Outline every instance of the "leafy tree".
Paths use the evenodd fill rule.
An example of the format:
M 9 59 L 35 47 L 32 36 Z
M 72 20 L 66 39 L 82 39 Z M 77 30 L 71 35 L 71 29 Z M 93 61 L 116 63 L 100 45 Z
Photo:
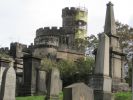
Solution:
M 130 45 L 130 43 L 133 43 L 133 28 L 132 27 L 128 27 L 130 26 L 126 24 L 123 24 L 117 21 L 116 24 L 116 28 L 117 34 L 119 37 L 119 41 L 121 49 L 124 49 L 122 50 L 127 49 L 127 51 L 124 51 L 127 53 L 132 50 L 133 50 L 133 45 Z
M 92 73 L 92 71 L 94 64 L 94 59 L 92 58 L 85 58 L 87 59 L 81 58 L 74 62 L 69 60 L 61 60 L 57 62 L 49 59 L 48 58 L 44 58 L 43 60 L 42 58 L 41 65 L 41 70 L 44 70 L 48 72 L 52 67 L 57 67 L 60 71 L 61 77 L 63 81 L 63 86 L 66 86 L 78 81 L 87 82 L 88 80 L 89 73 L 90 74 Z
M 90 73 L 91 75 L 94 64 L 94 60 L 93 58 L 89 58 L 83 59 L 85 58 L 81 58 L 79 59 L 78 60 L 74 62 L 67 60 L 62 60 L 58 62 L 58 65 L 57 63 L 59 70 L 60 68 L 62 78 L 63 80 L 64 86 L 71 84 L 78 81 L 86 82 L 88 81 L 88 77 Z
M 119 36 L 119 40 L 120 46 L 123 51 L 123 52 L 127 54 L 128 64 L 128 69 L 129 67 L 128 71 L 129 69 L 128 73 L 128 77 L 127 75 L 126 79 L 130 86 L 131 86 L 132 74 L 132 59 L 133 55 L 132 57 L 133 53 L 133 44 L 132 46 L 133 42 L 133 28 L 126 24 L 123 24 L 117 21 L 116 24 L 117 35 Z
M 86 51 L 86 55 L 91 56 L 89 57 L 94 57 L 93 52 L 96 47 L 97 49 L 98 44 L 98 40 L 99 41 L 97 37 L 95 35 L 91 35 L 88 37 L 86 37 L 87 45 Z
M 88 46 L 88 47 L 92 47 L 96 48 L 98 45 L 98 39 L 95 35 L 91 34 L 88 38 L 87 36 Z

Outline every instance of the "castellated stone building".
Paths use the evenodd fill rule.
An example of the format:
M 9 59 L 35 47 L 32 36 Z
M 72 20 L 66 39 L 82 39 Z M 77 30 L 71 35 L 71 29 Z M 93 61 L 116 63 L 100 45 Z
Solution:
M 17 79 L 17 89 L 19 89 L 18 91 L 22 91 L 20 89 L 19 87 L 22 87 L 23 83 L 26 84 L 28 83 L 24 83 L 24 81 L 27 76 L 25 77 L 25 68 L 26 64 L 30 64 L 26 66 L 33 65 L 31 64 L 32 60 L 29 60 L 26 62 L 23 61 L 26 59 L 30 59 L 30 57 L 28 58 L 24 57 L 27 55 L 32 55 L 31 59 L 37 59 L 33 57 L 36 57 L 41 58 L 41 59 L 46 57 L 51 59 L 53 60 L 57 60 L 57 61 L 62 59 L 66 60 L 68 59 L 74 61 L 79 58 L 82 57 L 84 57 L 85 49 L 84 41 L 87 33 L 87 16 L 88 12 L 86 8 L 79 8 L 73 7 L 69 8 L 67 7 L 63 9 L 62 10 L 62 19 L 63 19 L 62 23 L 62 27 L 59 28 L 55 27 L 48 27 L 40 28 L 36 30 L 36 36 L 34 39 L 34 44 L 32 44 L 28 46 L 24 44 L 16 42 L 10 44 L 10 49 L 8 48 L 0 48 L 0 60 L 1 58 L 1 53 L 3 57 L 5 53 L 7 57 L 8 56 L 9 56 L 14 59 L 14 67 L 16 71 Z M 26 73 L 27 71 L 31 71 L 27 69 Z
M 58 29 L 57 27 L 47 27 L 41 28 L 36 31 L 36 36 L 34 40 L 34 49 L 33 53 L 35 56 L 44 57 L 49 57 L 53 59 L 57 58 L 58 59 L 70 59 L 75 60 L 80 57 L 83 57 L 85 50 L 84 52 L 83 40 L 84 40 L 87 33 L 87 13 L 88 13 L 86 9 L 84 8 L 75 8 L 73 7 L 69 8 L 67 7 L 62 10 L 62 15 L 63 23 L 62 21 L 63 26 Z
M 79 8 L 73 7 L 69 8 L 67 7 L 63 9 L 62 10 L 62 19 L 63 19 L 62 23 L 62 27 L 59 28 L 55 27 L 48 27 L 40 28 L 36 30 L 36 36 L 34 39 L 34 44 L 32 44 L 28 46 L 27 45 L 16 42 L 10 44 L 10 49 L 8 48 L 0 48 L 0 52 L 5 53 L 11 56 L 15 61 L 15 67 L 17 72 L 23 72 L 23 61 L 22 57 L 26 54 L 31 54 L 37 57 L 42 58 L 47 57 L 54 60 L 67 59 L 75 61 L 77 59 L 81 57 L 84 57 L 85 49 L 84 43 L 83 42 L 87 33 L 87 16 L 88 12 L 86 8 Z

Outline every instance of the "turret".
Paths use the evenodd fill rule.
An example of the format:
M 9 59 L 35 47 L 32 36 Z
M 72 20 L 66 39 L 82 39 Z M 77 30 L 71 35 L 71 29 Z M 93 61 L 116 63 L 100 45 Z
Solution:
M 78 38 L 82 39 L 86 36 L 87 30 L 87 16 L 88 12 L 86 8 L 77 8 L 73 7 L 69 8 L 67 7 L 62 10 L 63 26 L 64 30 L 65 28 L 65 33 L 69 35 L 70 35 L 70 39 L 69 41 L 70 43 L 74 41 L 76 39 L 80 39 Z
M 46 28 L 39 28 L 36 32 L 36 38 L 34 40 L 34 55 L 40 57 L 44 57 L 48 56 L 55 57 L 56 55 L 57 49 L 59 45 L 59 36 L 61 33 L 61 28 L 58 29 L 57 27 L 50 27 L 52 28 L 48 27 L 44 27 Z

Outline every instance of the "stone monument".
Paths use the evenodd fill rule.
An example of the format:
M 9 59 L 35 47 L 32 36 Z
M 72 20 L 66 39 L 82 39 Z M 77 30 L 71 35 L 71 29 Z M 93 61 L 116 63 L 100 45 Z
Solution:
M 86 84 L 82 83 L 75 83 L 71 85 L 64 88 L 63 92 L 64 96 L 63 94 L 63 100 L 94 100 L 93 89 L 87 86 Z
M 46 84 L 46 71 L 39 71 L 38 78 L 38 91 L 37 89 L 38 94 L 42 94 L 43 95 L 47 93 Z
M 3 73 L 6 68 L 10 66 L 10 64 L 11 60 L 8 58 L 0 57 L 0 87 L 1 85 L 1 84 Z
M 94 90 L 94 100 L 112 100 L 111 88 L 112 82 L 111 78 L 109 76 L 109 37 L 105 34 L 103 33 L 99 35 L 99 43 L 96 56 L 96 64 L 95 68 L 94 75 L 91 81 L 93 82 L 91 84 Z
M 26 55 L 23 57 L 24 65 L 24 90 L 25 88 L 24 92 L 26 92 L 23 94 L 28 95 L 33 95 L 37 92 L 37 88 L 38 84 L 37 86 L 38 82 L 37 81 L 39 69 L 40 67 L 40 63 L 41 59 L 33 56 L 31 55 Z
M 99 37 L 99 43 L 98 48 L 96 54 L 96 64 L 93 79 L 92 77 L 92 82 L 91 84 L 94 90 L 94 99 L 97 100 L 111 100 L 113 99 L 112 95 L 111 91 L 112 93 L 112 66 L 111 62 L 112 56 L 110 49 L 111 45 L 110 45 L 113 40 L 111 40 L 112 33 L 116 34 L 115 22 L 114 17 L 113 9 L 113 5 L 110 1 L 107 5 L 106 18 L 105 22 L 104 33 L 100 34 Z M 115 41 L 115 39 L 113 44 L 116 45 Z M 118 68 L 117 65 L 116 67 Z
M 110 65 L 109 63 L 110 69 L 110 76 L 112 79 L 112 90 L 116 90 L 117 92 L 116 88 L 121 84 L 119 83 L 124 82 L 124 72 L 123 70 L 126 56 L 125 55 L 122 51 L 122 50 L 119 45 L 119 38 L 116 33 L 116 28 L 114 15 L 113 6 L 113 5 L 110 1 L 107 5 L 106 19 L 105 22 L 104 33 L 108 35 L 109 39 L 110 57 L 109 61 Z
M 56 68 L 52 68 L 49 73 L 48 78 L 47 92 L 46 100 L 59 100 L 60 86 L 60 73 L 58 69 Z
M 16 74 L 14 69 L 11 63 L 10 67 L 7 67 L 4 71 L 2 78 L 2 84 L 0 94 L 0 100 L 16 100 L 15 97 L 16 82 Z

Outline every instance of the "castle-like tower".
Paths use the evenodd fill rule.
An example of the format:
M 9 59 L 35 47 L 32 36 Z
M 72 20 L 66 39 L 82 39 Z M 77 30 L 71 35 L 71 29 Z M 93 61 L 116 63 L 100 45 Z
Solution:
M 61 27 L 60 29 L 57 29 L 57 27 L 50 27 L 52 28 L 48 27 L 44 27 L 46 28 L 41 28 L 36 31 L 36 36 L 34 40 L 34 50 L 33 54 L 36 56 L 38 56 L 42 58 L 43 57 L 49 57 L 54 58 L 56 57 L 57 49 L 59 46 L 59 37 L 61 33 L 61 29 L 62 31 Z
M 69 38 L 68 40 L 68 44 L 71 44 L 75 42 L 75 40 L 80 39 L 84 39 L 87 33 L 87 16 L 88 12 L 86 8 L 80 8 L 82 7 L 77 8 L 73 7 L 69 8 L 67 7 L 62 10 L 62 11 L 63 27 L 65 31 L 65 32 Z
M 61 28 L 54 27 L 50 28 L 49 27 L 41 28 L 36 31 L 36 36 L 34 40 L 34 49 L 33 53 L 34 55 L 42 58 L 44 57 L 48 57 L 54 59 L 58 58 L 61 59 L 67 59 L 72 57 L 73 56 L 75 57 L 72 59 L 76 59 L 82 56 L 84 56 L 84 46 L 81 45 L 82 41 L 84 41 L 85 37 L 87 33 L 87 13 L 88 13 L 86 9 L 84 8 L 77 8 L 73 7 L 69 8 L 67 7 L 62 10 L 62 17 L 63 21 L 62 22 L 63 24 Z M 78 45 L 79 43 L 80 45 L 80 46 Z M 68 56 L 69 54 L 69 58 Z

